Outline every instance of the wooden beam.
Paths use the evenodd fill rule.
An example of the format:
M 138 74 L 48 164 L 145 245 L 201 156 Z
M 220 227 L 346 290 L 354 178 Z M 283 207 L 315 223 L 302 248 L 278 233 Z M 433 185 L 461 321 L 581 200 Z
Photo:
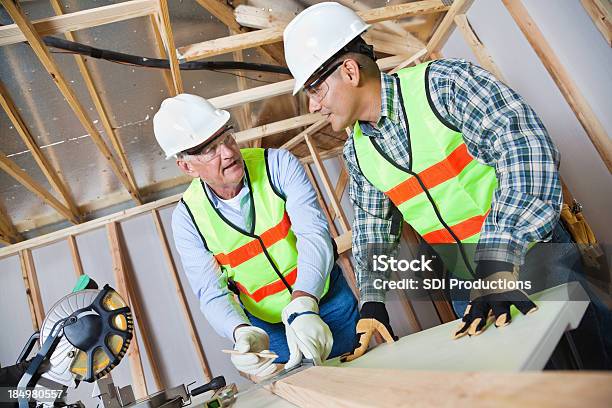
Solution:
M 0 203 L 0 232 L 6 237 L 9 244 L 13 243 L 17 241 L 22 241 L 23 239 L 16 229 L 11 220 L 3 204 Z
M 157 11 L 157 0 L 133 0 L 116 4 L 84 10 L 59 16 L 50 17 L 31 22 L 39 36 L 43 37 L 49 35 L 57 34 L 89 28 L 148 15 Z M 11 25 L 0 26 L 0 46 L 29 41 L 16 23 Z M 2 0 L 2 4 L 10 2 L 10 0 Z
M 79 101 L 75 93 L 64 78 L 57 65 L 37 32 L 18 7 L 17 4 L 10 0 L 2 0 L 5 9 L 23 32 L 29 43 L 32 49 L 53 80 L 81 123 L 108 163 L 112 170 L 138 204 L 141 201 L 136 192 L 131 187 L 126 175 L 122 171 L 118 165 L 103 139 L 93 124 L 86 111 Z
M 146 338 L 146 334 L 142 333 L 142 327 L 140 320 L 140 311 L 138 306 L 134 307 L 135 304 L 139 304 L 138 300 L 133 296 L 129 282 L 127 267 L 124 257 L 122 244 L 117 222 L 111 222 L 106 225 L 107 234 L 113 263 L 113 273 L 117 291 L 131 308 L 134 320 L 138 320 L 142 335 Z M 136 398 L 138 399 L 148 395 L 148 388 L 147 388 L 138 339 L 140 337 L 135 328 L 130 346 L 127 352 L 132 380 L 132 385 Z
M 345 190 L 348 183 L 349 177 L 348 172 L 346 166 L 342 165 L 340 173 L 334 189 L 334 193 L 337 198 L 341 200 Z M 334 210 L 332 209 L 330 213 L 331 218 L 334 219 L 336 215 Z
M 69 245 L 75 273 L 77 278 L 84 275 L 83 267 L 76 240 L 74 235 L 70 235 L 66 238 Z
M 409 57 L 394 68 L 388 73 L 392 74 L 398 71 L 403 68 L 413 64 L 413 63 L 417 63 L 421 60 L 419 59 L 422 58 L 426 55 L 428 49 L 424 48 L 423 48 Z
M 275 27 L 197 43 L 181 47 L 177 51 L 181 60 L 188 61 L 196 60 L 226 53 L 242 49 L 254 47 L 267 44 L 272 44 L 281 41 L 283 32 L 284 26 L 280 25 Z M 423 0 L 415 2 L 384 7 L 369 10 L 357 13 L 368 23 L 373 23 L 388 20 L 404 18 L 410 16 L 444 11 L 450 9 L 440 0 Z
M 319 156 L 321 160 L 325 160 L 333 157 L 337 157 L 343 153 L 344 146 L 339 146 L 332 149 L 325 151 L 319 152 Z M 300 158 L 300 162 L 304 165 L 308 164 L 313 163 L 313 160 L 312 155 L 311 155 Z
M 178 60 L 177 59 L 176 50 L 173 33 L 172 31 L 168 6 L 167 0 L 159 0 L 159 7 L 158 18 L 161 35 L 166 48 L 166 53 L 170 62 L 171 71 L 174 87 L 174 96 L 183 92 L 183 84 Z
M 26 249 L 19 252 L 19 254 L 23 278 L 29 305 L 33 318 L 33 325 L 35 330 L 39 330 L 42 326 L 45 314 L 37 276 L 32 254 L 31 250 Z
M 259 29 L 264 29 L 274 27 L 285 27 L 297 14 L 282 11 L 245 5 L 240 5 L 235 8 L 233 12 L 235 20 L 240 26 Z
M 63 204 L 47 191 L 24 171 L 1 152 L 0 153 L 0 168 L 23 185 L 29 190 L 51 206 L 63 216 L 75 224 L 79 222 L 79 219 Z
M 583 7 L 603 36 L 608 46 L 612 47 L 612 3 L 608 0 L 581 0 Z
M 138 198 L 139 202 L 142 202 L 133 172 L 121 142 L 110 121 L 108 113 L 102 101 L 95 85 L 91 74 L 83 56 L 79 55 L 75 55 L 75 61 L 80 72 L 108 139 L 109 139 L 119 160 L 119 164 L 129 183 L 130 187 Z M 59 0 L 50 0 L 55 13 L 63 16 L 64 12 Z M 75 36 L 69 31 L 64 33 L 67 40 L 76 42 Z
M 153 14 L 149 16 L 149 18 L 155 40 L 156 48 L 158 49 L 159 57 L 163 59 L 167 59 L 168 57 L 161 34 L 160 24 L 157 18 L 157 15 Z M 162 69 L 162 74 L 168 90 L 168 94 L 171 95 L 175 92 L 174 88 L 174 84 L 172 75 L 173 74 L 166 69 Z
M 474 1 L 475 0 L 455 0 L 427 44 L 428 56 L 432 53 L 440 50 L 444 45 L 454 30 L 454 17 L 459 14 L 465 14 Z
M 213 378 L 211 372 L 202 343 L 196 328 L 194 320 L 185 295 L 183 287 L 181 283 L 179 273 L 174 261 L 169 243 L 165 233 L 164 228 L 158 210 L 154 208 L 151 212 L 167 265 L 170 270 L 174 285 L 175 290 L 185 319 L 186 319 L 190 337 L 196 353 L 200 366 L 203 371 L 205 381 L 209 381 Z
M 289 150 L 301 143 L 307 135 L 312 135 L 316 133 L 320 130 L 324 128 L 328 123 L 326 119 L 321 119 L 311 125 L 306 129 L 283 144 L 279 149 L 284 149 Z
M 573 81 L 561 62 L 552 49 L 520 0 L 503 0 L 504 4 L 542 62 L 563 95 L 587 134 L 608 170 L 612 173 L 612 141 L 603 126 L 597 118 L 589 104 Z
M 455 16 L 454 22 L 462 35 L 464 39 L 475 55 L 480 65 L 496 76 L 499 80 L 504 81 L 504 77 L 486 48 L 481 42 L 473 30 L 466 15 L 464 14 L 460 14 Z
M 322 119 L 322 115 L 318 114 L 308 114 L 263 125 L 235 133 L 235 138 L 238 143 L 244 143 L 297 128 L 309 125 Z
M 233 9 L 227 3 L 217 0 L 196 0 L 199 4 L 224 24 L 232 31 L 236 33 L 242 33 L 250 31 L 239 24 L 236 20 Z M 284 53 L 282 48 L 277 45 L 265 45 L 257 49 L 267 59 L 276 64 L 284 65 Z
M 313 158 L 313 160 L 331 204 L 339 220 L 344 232 L 350 231 L 351 229 L 345 214 L 338 199 L 335 195 L 327 172 L 318 153 L 317 149 L 314 145 L 309 135 L 305 135 L 304 139 Z
M 40 169 L 52 187 L 65 202 L 72 216 L 75 220 L 79 220 L 80 216 L 77 207 L 64 184 L 55 170 L 51 166 L 34 139 L 22 118 L 7 90 L 0 80 L 0 103 L 26 146 L 30 151 Z

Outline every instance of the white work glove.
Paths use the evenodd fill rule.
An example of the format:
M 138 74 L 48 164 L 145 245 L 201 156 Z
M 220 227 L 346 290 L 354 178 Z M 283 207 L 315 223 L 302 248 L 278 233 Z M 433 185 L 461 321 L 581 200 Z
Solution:
M 233 349 L 242 352 L 269 352 L 269 338 L 266 332 L 260 328 L 252 326 L 243 326 L 236 329 L 234 335 L 236 341 Z M 249 354 L 239 355 L 241 354 L 232 354 L 230 358 L 234 366 L 240 371 L 254 376 L 263 377 L 270 375 L 276 371 L 277 367 L 273 362 L 276 358 L 267 358 Z
M 333 340 L 332 334 L 327 324 L 320 318 L 318 304 L 313 298 L 306 296 L 301 296 L 291 301 L 282 311 L 282 320 L 285 326 L 287 341 L 290 354 L 289 360 L 285 366 L 285 370 L 291 368 L 297 365 L 301 362 L 303 357 L 314 360 L 315 365 L 321 365 L 327 358 L 332 350 Z

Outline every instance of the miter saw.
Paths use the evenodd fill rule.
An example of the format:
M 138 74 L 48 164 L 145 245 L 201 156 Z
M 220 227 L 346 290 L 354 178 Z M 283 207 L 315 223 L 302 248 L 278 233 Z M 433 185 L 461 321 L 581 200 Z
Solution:
M 128 350 L 133 334 L 134 324 L 131 312 L 127 304 L 115 290 L 106 284 L 100 291 L 97 284 L 86 275 L 82 275 L 72 293 L 62 298 L 48 311 L 40 330 L 32 335 L 21 353 L 17 363 L 24 363 L 37 342 L 41 348 L 30 362 L 15 391 L 18 396 L 19 408 L 34 406 L 38 408 L 57 407 L 85 408 L 81 401 L 69 405 L 65 402 L 66 388 L 76 388 L 81 381 L 95 382 L 92 397 L 98 398 L 98 408 L 179 408 L 191 403 L 191 397 L 211 390 L 215 393 L 204 401 L 205 408 L 230 407 L 236 398 L 237 389 L 235 384 L 226 385 L 224 376 L 215 377 L 208 383 L 190 391 L 187 386 L 183 385 L 160 391 L 137 400 L 134 396 L 130 385 L 117 388 L 108 374 L 121 360 Z
M 38 341 L 40 348 L 36 355 L 30 362 L 18 385 L 19 408 L 28 407 L 28 399 L 36 399 L 38 407 L 69 406 L 64 401 L 66 388 L 77 388 L 80 381 L 93 382 L 109 373 L 121 360 L 126 353 L 133 335 L 134 325 L 130 309 L 118 293 L 107 284 L 100 291 L 94 281 L 84 275 L 73 292 L 56 302 L 46 315 L 39 332 L 35 333 L 29 340 L 17 361 L 24 362 Z M 83 406 L 78 403 L 71 406 Z

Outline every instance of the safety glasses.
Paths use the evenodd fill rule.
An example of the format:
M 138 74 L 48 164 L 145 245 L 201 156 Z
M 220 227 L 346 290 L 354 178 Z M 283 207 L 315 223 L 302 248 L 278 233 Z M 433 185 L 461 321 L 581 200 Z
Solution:
M 220 148 L 223 144 L 229 147 L 236 145 L 233 132 L 233 126 L 227 126 L 220 131 L 220 135 L 213 138 L 212 142 L 206 143 L 188 150 L 184 151 L 184 154 L 188 156 L 197 157 L 203 161 L 208 162 L 213 160 L 220 155 Z

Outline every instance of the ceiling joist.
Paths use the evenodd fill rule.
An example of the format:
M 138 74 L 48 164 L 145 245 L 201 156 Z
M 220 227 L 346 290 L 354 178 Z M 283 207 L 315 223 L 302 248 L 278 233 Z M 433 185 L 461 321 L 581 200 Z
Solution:
M 78 119 L 89 134 L 92 140 L 104 157 L 114 173 L 125 187 L 133 198 L 138 204 L 143 203 L 137 191 L 132 188 L 127 176 L 117 164 L 114 157 L 78 99 L 75 93 L 68 84 L 56 63 L 45 46 L 40 36 L 36 31 L 28 19 L 24 15 L 16 3 L 10 0 L 1 0 L 1 3 L 23 33 L 32 49 L 57 86 Z
M 32 155 L 42 172 L 49 182 L 52 187 L 63 200 L 67 206 L 73 218 L 77 221 L 80 217 L 78 209 L 68 190 L 59 176 L 57 172 L 50 164 L 31 134 L 4 85 L 0 81 L 0 103 L 26 146 L 30 151 Z
M 179 58 L 183 61 L 192 61 L 243 49 L 282 41 L 284 25 L 280 25 L 275 27 L 197 43 L 178 48 Z M 415 2 L 389 6 L 365 11 L 357 13 L 368 23 L 373 23 L 424 14 L 441 12 L 450 9 L 442 0 L 423 0 Z

